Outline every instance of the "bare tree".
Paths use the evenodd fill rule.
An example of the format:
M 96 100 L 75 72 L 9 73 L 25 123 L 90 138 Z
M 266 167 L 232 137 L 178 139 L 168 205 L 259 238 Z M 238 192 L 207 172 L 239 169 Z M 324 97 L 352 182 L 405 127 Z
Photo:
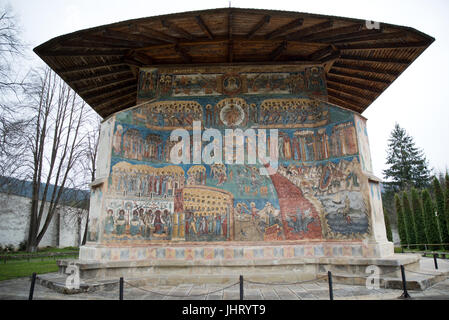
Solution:
M 27 251 L 35 252 L 60 204 L 63 202 L 65 190 L 69 184 L 73 185 L 77 178 L 74 174 L 78 162 L 83 158 L 83 124 L 90 108 L 50 69 L 47 68 L 37 75 L 36 84 L 28 89 L 28 109 L 33 116 L 30 126 L 30 132 L 26 135 L 28 155 L 26 159 L 32 183 L 32 194 L 29 231 L 27 245 Z
M 17 25 L 15 17 L 11 13 L 11 8 L 0 8 L 0 176 L 18 176 L 17 172 L 21 167 L 21 162 L 17 160 L 18 156 L 23 153 L 23 146 L 22 139 L 23 133 L 27 125 L 27 120 L 23 118 L 18 104 L 20 92 L 24 88 L 25 84 L 24 80 L 17 80 L 17 72 L 14 72 L 12 61 L 17 62 L 18 58 L 22 58 L 25 47 L 20 38 L 20 31 Z M 13 181 L 11 180 L 2 180 L 5 181 Z

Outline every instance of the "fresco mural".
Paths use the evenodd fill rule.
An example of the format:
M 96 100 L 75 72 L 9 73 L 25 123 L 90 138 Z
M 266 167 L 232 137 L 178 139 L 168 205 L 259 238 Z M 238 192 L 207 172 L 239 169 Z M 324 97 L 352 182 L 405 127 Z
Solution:
M 264 72 L 200 74 L 169 74 L 154 70 L 140 71 L 138 97 L 146 101 L 134 108 L 116 114 L 111 141 L 111 164 L 102 211 L 102 229 L 104 242 L 141 243 L 160 241 L 209 242 L 242 241 L 246 242 L 303 240 L 364 239 L 371 233 L 369 186 L 362 171 L 367 167 L 369 152 L 360 141 L 360 132 L 365 132 L 364 123 L 351 112 L 325 102 L 326 90 L 323 68 L 315 67 L 301 71 L 270 73 Z M 278 129 L 279 168 L 274 175 L 260 175 L 261 164 L 250 164 L 247 160 L 242 164 L 170 164 L 170 154 L 176 142 L 170 141 L 170 132 L 181 127 L 191 132 L 194 121 L 201 121 L 202 129 L 215 128 L 225 136 L 225 129 Z M 267 151 L 272 140 L 268 134 Z M 243 147 L 248 148 L 249 144 L 246 140 Z

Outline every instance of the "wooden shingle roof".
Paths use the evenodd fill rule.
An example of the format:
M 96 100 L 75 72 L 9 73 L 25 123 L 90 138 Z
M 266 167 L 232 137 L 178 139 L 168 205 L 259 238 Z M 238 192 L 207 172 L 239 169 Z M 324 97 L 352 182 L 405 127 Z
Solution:
M 131 20 L 79 31 L 55 38 L 35 48 L 35 52 L 83 98 L 100 116 L 105 117 L 136 104 L 137 88 L 137 71 L 139 67 L 184 65 L 227 64 L 288 64 L 321 63 L 326 67 L 329 98 L 330 102 L 361 113 L 433 42 L 433 38 L 412 28 L 380 23 L 380 28 L 373 27 L 364 20 L 294 12 L 252 9 L 224 8 L 174 14 Z

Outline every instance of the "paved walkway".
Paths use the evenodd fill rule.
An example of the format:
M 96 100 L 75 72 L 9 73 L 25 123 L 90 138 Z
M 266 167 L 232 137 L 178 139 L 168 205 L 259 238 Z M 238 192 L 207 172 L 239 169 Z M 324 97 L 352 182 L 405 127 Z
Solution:
M 211 284 L 201 285 L 186 284 L 175 286 L 154 286 L 148 285 L 139 287 L 135 287 L 125 281 L 124 294 L 124 300 L 239 300 L 239 284 L 222 290 L 227 285 L 215 285 Z M 244 290 L 244 300 L 329 300 L 328 282 L 322 281 L 292 285 L 265 285 L 245 283 Z M 386 300 L 397 299 L 402 295 L 402 290 L 392 289 L 379 289 L 371 290 L 361 286 L 334 284 L 334 300 Z M 82 293 L 74 295 L 65 295 L 36 284 L 34 294 L 34 300 L 117 300 L 119 296 L 118 289 L 97 291 L 92 293 Z M 21 278 L 0 282 L 0 300 L 19 300 L 28 299 L 30 284 L 30 278 Z M 449 278 L 423 291 L 408 291 L 413 299 L 443 300 L 449 300 Z M 422 259 L 422 270 L 433 270 L 433 259 Z M 440 271 L 449 269 L 449 261 L 439 260 Z

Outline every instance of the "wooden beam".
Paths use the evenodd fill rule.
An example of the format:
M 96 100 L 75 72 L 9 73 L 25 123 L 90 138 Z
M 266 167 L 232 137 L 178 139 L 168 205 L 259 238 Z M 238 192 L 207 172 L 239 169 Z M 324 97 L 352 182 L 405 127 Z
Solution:
M 265 35 L 265 39 L 271 39 L 283 34 L 294 28 L 299 27 L 303 25 L 304 19 L 302 18 L 298 18 L 284 25 Z
M 117 92 L 126 91 L 124 90 L 133 89 L 137 92 L 137 85 L 138 84 L 134 83 L 130 85 L 125 85 L 107 89 L 108 90 L 103 90 L 103 91 L 92 94 L 86 95 L 84 97 L 85 100 L 96 99 L 97 99 L 114 94 Z
M 231 63 L 232 63 L 234 59 L 233 54 L 234 43 L 233 40 L 230 40 L 228 43 L 228 62 Z
M 374 73 L 383 75 L 387 75 L 395 77 L 398 77 L 400 74 L 400 72 L 389 70 L 383 70 L 370 67 L 362 66 L 347 64 L 340 62 L 338 62 L 334 64 L 335 68 L 351 70 L 365 72 Z
M 194 38 L 192 35 L 182 28 L 167 20 L 163 19 L 162 21 L 161 19 L 162 26 L 176 33 L 177 33 L 185 38 L 190 39 L 188 40 L 193 40 Z
M 361 101 L 357 98 L 350 95 L 348 97 L 347 93 L 346 95 L 343 93 L 341 91 L 330 88 L 328 88 L 328 94 L 333 96 L 333 97 L 341 100 L 351 104 L 352 105 L 356 106 L 360 109 L 362 109 L 363 108 L 359 105 L 363 105 L 367 103 L 362 101 Z
M 340 59 L 343 60 L 353 61 L 357 61 L 371 63 L 380 63 L 399 64 L 408 65 L 412 63 L 412 61 L 405 59 L 382 58 L 378 58 L 366 57 L 351 55 L 345 54 L 347 55 L 341 55 Z
M 147 37 L 145 35 L 128 33 L 116 31 L 108 29 L 107 29 L 102 33 L 107 37 L 116 39 L 121 40 L 129 41 L 130 40 L 135 41 L 140 43 L 144 46 L 155 44 L 160 44 L 162 43 L 158 40 Z
M 133 51 L 129 56 L 136 60 L 140 62 L 144 65 L 151 65 L 154 63 L 152 58 L 146 54 L 142 51 Z
M 77 89 L 77 91 L 81 96 L 86 93 L 94 91 L 98 91 L 101 89 L 120 84 L 121 83 L 128 82 L 132 80 L 136 81 L 135 77 L 127 76 L 125 76 L 118 79 L 114 79 L 112 80 L 106 81 L 100 84 L 91 85 L 82 87 Z
M 123 60 L 115 60 L 107 62 L 104 63 L 88 64 L 80 66 L 76 66 L 62 69 L 58 69 L 57 72 L 62 74 L 80 72 L 106 68 L 111 67 L 119 66 L 124 64 Z
M 228 39 L 231 40 L 232 40 L 233 36 L 233 14 L 232 10 L 230 10 L 228 16 Z
M 271 16 L 269 15 L 265 15 L 251 30 L 247 35 L 247 39 L 251 39 L 255 34 L 258 31 L 270 22 L 271 18 Z
M 97 110 L 101 110 L 105 107 L 101 107 L 119 100 L 124 100 L 124 98 L 126 98 L 132 95 L 136 100 L 137 92 L 138 91 L 134 90 L 131 92 L 121 93 L 104 99 L 104 101 L 99 103 L 93 103 L 91 104 L 95 104 L 95 109 Z M 128 98 L 127 101 L 130 101 Z
M 192 57 L 188 54 L 187 50 L 181 47 L 177 44 L 176 46 L 175 44 L 175 50 L 181 57 L 185 63 L 191 63 L 192 61 Z
M 369 102 L 375 99 L 375 95 L 370 92 L 367 92 L 365 91 L 361 93 L 357 91 L 341 87 L 332 82 L 328 82 L 328 88 L 330 88 L 337 91 L 342 92 L 346 94 L 360 98 Z
M 358 103 L 353 103 L 343 98 L 335 96 L 331 94 L 329 94 L 329 102 L 348 109 L 361 113 L 365 110 L 365 107 L 361 107 Z
M 374 31 L 372 30 L 364 30 L 367 34 L 356 37 L 352 37 L 342 38 L 333 42 L 336 44 L 339 43 L 343 44 L 344 43 L 351 44 L 359 42 L 372 41 L 379 40 L 396 39 L 400 40 L 402 38 L 406 36 L 406 32 L 384 33 L 376 32 L 378 33 L 372 32 L 369 35 L 368 31 Z
M 341 54 L 339 50 L 335 50 L 337 51 L 333 51 L 329 56 L 326 56 L 320 59 L 319 61 L 322 63 L 326 63 L 331 61 L 335 61 L 340 58 Z
M 369 91 L 375 94 L 380 94 L 384 91 L 371 86 L 363 85 L 358 83 L 345 80 L 344 79 L 328 75 L 327 78 L 327 83 L 332 83 L 340 85 L 343 85 L 347 87 L 355 88 L 367 91 Z
M 420 41 L 414 41 L 412 42 L 402 42 L 380 43 L 376 43 L 356 44 L 352 44 L 344 45 L 338 44 L 335 46 L 341 50 L 378 50 L 387 49 L 418 48 L 424 48 L 428 46 L 430 42 Z
M 196 16 L 195 17 L 197 23 L 205 34 L 209 37 L 209 39 L 213 40 L 214 38 L 214 36 L 204 21 L 200 15 Z
M 272 61 L 276 61 L 287 48 L 288 44 L 288 42 L 287 41 L 283 41 L 270 55 L 270 60 Z
M 143 63 L 140 62 L 133 58 L 129 56 L 123 58 L 124 63 L 130 66 L 141 68 L 139 67 L 143 67 Z
M 312 61 L 316 61 L 321 59 L 328 55 L 332 54 L 335 51 L 333 47 L 329 45 L 329 46 L 323 48 L 318 50 L 312 54 L 307 57 L 307 60 Z
M 39 56 L 55 57 L 72 57 L 79 56 L 83 57 L 92 56 L 122 56 L 128 50 L 122 51 L 124 50 L 118 51 L 119 50 L 99 51 L 91 51 L 69 50 L 65 50 L 51 51 L 44 50 L 37 52 Z
M 110 76 L 120 75 L 121 74 L 129 73 L 132 71 L 127 67 L 116 70 L 105 72 L 95 74 L 88 76 L 83 76 L 70 79 L 69 77 L 66 81 L 72 84 L 83 81 L 87 81 L 99 79 Z
M 126 40 L 119 40 L 114 38 L 110 38 L 102 36 L 86 35 L 82 37 L 82 41 L 86 41 L 87 42 L 101 44 L 111 46 L 119 47 L 134 48 L 138 48 L 144 46 L 142 43 L 134 41 Z
M 109 108 L 109 112 L 108 115 L 112 114 L 118 111 L 125 110 L 136 105 L 136 99 L 130 99 L 125 102 L 120 103 L 116 105 L 111 108 Z M 103 112 L 107 107 L 102 107 L 100 111 Z M 111 106 L 107 106 L 109 107 Z
M 304 28 L 292 33 L 290 33 L 285 37 L 289 40 L 301 40 L 302 38 L 325 29 L 331 28 L 333 26 L 333 22 L 332 20 L 328 20 L 321 23 Z
M 329 74 L 330 74 L 341 77 L 356 79 L 358 79 L 366 81 L 370 81 L 382 84 L 387 84 L 387 85 L 391 84 L 391 81 L 386 80 L 375 77 L 366 76 L 362 76 L 357 74 L 353 74 L 345 72 L 338 70 L 336 70 L 332 68 L 329 72 Z
M 316 33 L 310 34 L 307 36 L 300 37 L 302 41 L 313 42 L 318 41 L 323 42 L 327 42 L 328 40 L 327 39 L 331 39 L 335 36 L 338 36 L 344 34 L 353 33 L 361 30 L 362 28 L 362 24 L 354 24 L 354 25 L 328 30 Z
M 171 36 L 159 31 L 155 30 L 152 29 L 142 25 L 141 25 L 137 27 L 139 28 L 141 32 L 147 33 L 152 37 L 164 42 L 174 44 L 178 43 L 179 39 Z
M 130 49 L 131 47 L 126 46 L 122 44 L 119 45 L 110 43 L 100 42 L 89 40 L 84 39 L 82 40 L 71 40 L 63 43 L 64 48 L 77 48 L 94 49 L 92 48 L 101 49 L 109 49 L 111 50 L 119 48 Z

